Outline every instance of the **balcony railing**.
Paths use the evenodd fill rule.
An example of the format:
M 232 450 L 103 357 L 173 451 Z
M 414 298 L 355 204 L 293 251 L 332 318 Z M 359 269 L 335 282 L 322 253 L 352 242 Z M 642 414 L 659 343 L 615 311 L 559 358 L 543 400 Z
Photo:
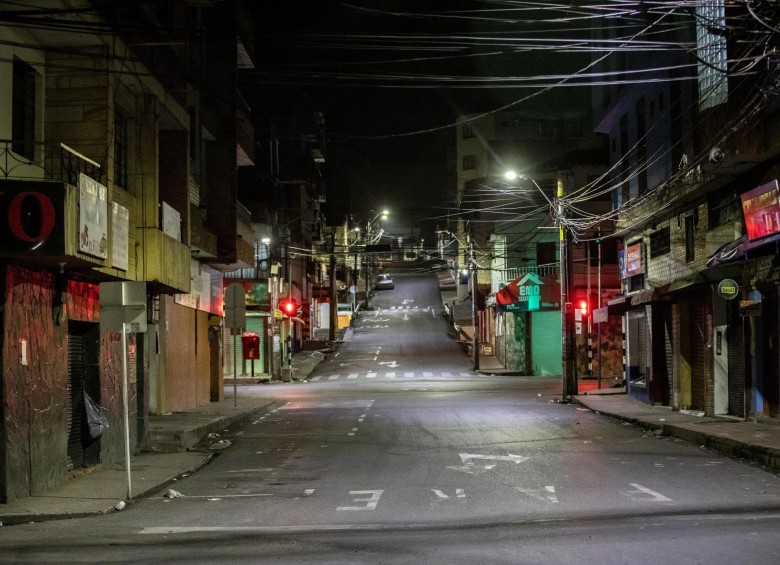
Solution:
M 559 270 L 559 266 L 548 264 L 546 265 L 538 265 L 498 270 L 499 276 L 497 276 L 505 282 L 512 281 L 528 273 L 534 273 L 543 276 L 548 276 L 557 275 Z
M 99 182 L 104 183 L 104 172 L 99 164 L 62 143 L 53 143 L 49 142 L 33 144 L 34 159 L 30 159 L 23 156 L 14 151 L 13 147 L 19 143 L 15 140 L 6 140 L 0 140 L 0 179 L 33 180 L 45 180 L 60 181 L 77 186 L 79 174 L 82 173 Z

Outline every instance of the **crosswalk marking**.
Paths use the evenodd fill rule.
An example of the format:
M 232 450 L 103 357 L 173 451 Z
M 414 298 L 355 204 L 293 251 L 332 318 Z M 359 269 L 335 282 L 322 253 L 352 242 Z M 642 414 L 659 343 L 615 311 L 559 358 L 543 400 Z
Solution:
M 391 380 L 400 377 L 411 379 L 416 377 L 421 378 L 452 378 L 454 373 L 447 371 L 438 372 L 428 371 L 417 372 L 411 371 L 398 372 L 394 371 L 389 371 L 382 373 L 374 371 L 363 373 L 332 374 L 328 376 L 320 375 L 308 377 L 307 381 L 314 382 L 324 380 L 333 381 L 338 380 L 343 378 L 348 380 L 369 379 L 376 379 L 380 377 Z M 494 377 L 497 375 L 486 373 L 459 372 L 458 375 L 464 378 L 487 378 Z

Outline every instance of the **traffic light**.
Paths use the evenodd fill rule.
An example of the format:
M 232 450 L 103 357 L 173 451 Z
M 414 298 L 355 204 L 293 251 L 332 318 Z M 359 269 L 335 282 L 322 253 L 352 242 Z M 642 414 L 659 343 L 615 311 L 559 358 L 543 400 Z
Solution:
M 279 302 L 279 309 L 281 310 L 284 317 L 292 317 L 298 314 L 298 304 L 294 299 L 290 298 L 282 298 Z
M 589 305 L 587 300 L 583 299 L 578 302 L 578 304 L 579 310 L 583 318 L 588 316 L 589 310 Z

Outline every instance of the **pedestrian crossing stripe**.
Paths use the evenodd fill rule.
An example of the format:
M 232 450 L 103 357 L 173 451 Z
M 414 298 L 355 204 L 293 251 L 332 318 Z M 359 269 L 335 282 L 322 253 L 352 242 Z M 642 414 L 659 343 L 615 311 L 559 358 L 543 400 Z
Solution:
M 384 373 L 373 371 L 372 372 L 362 373 L 334 374 L 327 376 L 321 375 L 309 377 L 306 381 L 315 382 L 325 380 L 331 381 L 338 380 L 343 378 L 347 380 L 369 379 L 384 378 L 392 380 L 399 376 L 407 379 L 416 377 L 423 378 L 452 378 L 454 373 L 447 371 L 438 373 L 427 371 L 421 373 L 417 373 L 412 371 L 407 371 L 400 373 L 393 371 L 384 372 Z M 463 378 L 484 378 L 497 376 L 484 373 L 460 372 L 456 374 Z

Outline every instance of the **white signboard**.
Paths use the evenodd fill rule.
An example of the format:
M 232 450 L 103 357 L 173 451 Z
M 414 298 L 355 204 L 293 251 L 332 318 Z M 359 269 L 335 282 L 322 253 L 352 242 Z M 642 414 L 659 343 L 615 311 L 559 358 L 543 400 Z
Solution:
M 128 208 L 116 202 L 112 202 L 112 259 L 111 263 L 113 267 L 126 271 L 128 269 L 129 229 L 129 212 Z
M 107 188 L 93 179 L 80 172 L 79 179 L 79 251 L 104 259 L 107 259 L 108 249 L 107 216 L 108 218 Z
M 165 202 L 162 202 L 162 227 L 165 234 L 181 242 L 181 216 L 177 210 Z

